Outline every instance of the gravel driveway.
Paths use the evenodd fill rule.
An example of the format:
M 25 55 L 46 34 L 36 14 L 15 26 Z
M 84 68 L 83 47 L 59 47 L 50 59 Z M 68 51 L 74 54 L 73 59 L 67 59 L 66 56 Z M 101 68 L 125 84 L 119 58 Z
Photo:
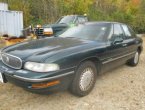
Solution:
M 0 84 L 0 110 L 145 110 L 145 53 L 143 52 L 142 56 L 141 54 L 140 62 L 138 66 L 133 68 L 125 65 L 118 68 L 102 75 L 98 77 L 95 87 L 91 93 L 88 96 L 81 98 L 76 97 L 72 95 L 68 92 L 67 91 L 55 93 L 50 95 L 41 95 L 35 94 L 25 91 L 22 89 L 14 85 L 8 83 L 6 84 Z M 144 40 L 145 42 L 145 38 L 143 38 Z

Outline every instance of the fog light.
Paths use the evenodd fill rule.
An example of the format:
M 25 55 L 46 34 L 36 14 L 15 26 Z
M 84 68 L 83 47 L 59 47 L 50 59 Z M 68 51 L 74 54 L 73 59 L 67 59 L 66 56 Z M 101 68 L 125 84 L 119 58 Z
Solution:
M 59 84 L 60 82 L 61 81 L 58 80 L 54 81 L 46 83 L 34 84 L 32 84 L 32 88 L 38 89 L 41 88 L 45 88 Z

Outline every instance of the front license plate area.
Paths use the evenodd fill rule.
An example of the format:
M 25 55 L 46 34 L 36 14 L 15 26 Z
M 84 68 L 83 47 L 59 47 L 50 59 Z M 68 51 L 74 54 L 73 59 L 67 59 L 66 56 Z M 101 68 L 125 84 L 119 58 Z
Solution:
M 0 83 L 4 83 L 4 78 L 2 73 L 0 71 Z

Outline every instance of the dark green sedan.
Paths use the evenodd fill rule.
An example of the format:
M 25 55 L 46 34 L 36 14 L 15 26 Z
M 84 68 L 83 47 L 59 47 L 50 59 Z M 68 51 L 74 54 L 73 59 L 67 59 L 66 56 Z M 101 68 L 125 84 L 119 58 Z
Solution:
M 5 48 L 1 50 L 0 56 L 0 81 L 3 83 L 9 82 L 21 87 L 32 92 L 41 93 L 48 93 L 53 92 L 59 90 L 63 90 L 68 89 L 74 94 L 78 96 L 84 96 L 90 93 L 94 86 L 98 75 L 119 66 L 123 64 L 127 64 L 131 66 L 136 66 L 139 61 L 139 57 L 142 51 L 142 39 L 137 37 L 133 30 L 125 24 L 114 22 L 88 22 L 74 27 L 69 29 L 64 32 L 62 32 L 57 36 L 49 38 L 40 39 L 32 41 L 21 43 L 11 46 Z

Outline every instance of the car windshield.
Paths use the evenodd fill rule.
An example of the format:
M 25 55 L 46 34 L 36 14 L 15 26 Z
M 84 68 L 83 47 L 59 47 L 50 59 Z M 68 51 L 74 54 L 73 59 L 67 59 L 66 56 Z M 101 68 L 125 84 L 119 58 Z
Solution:
M 65 37 L 63 38 L 69 37 L 73 37 L 85 39 L 94 40 L 105 40 L 103 39 L 107 38 L 108 35 L 110 31 L 111 24 L 107 23 L 109 24 L 105 23 L 99 23 L 97 24 L 86 25 L 84 24 L 71 28 L 69 28 L 69 29 L 65 31 L 60 34 L 59 33 L 59 37 Z
M 75 17 L 73 16 L 67 16 L 60 18 L 57 22 L 57 24 L 61 24 L 65 23 L 66 24 L 73 23 Z

